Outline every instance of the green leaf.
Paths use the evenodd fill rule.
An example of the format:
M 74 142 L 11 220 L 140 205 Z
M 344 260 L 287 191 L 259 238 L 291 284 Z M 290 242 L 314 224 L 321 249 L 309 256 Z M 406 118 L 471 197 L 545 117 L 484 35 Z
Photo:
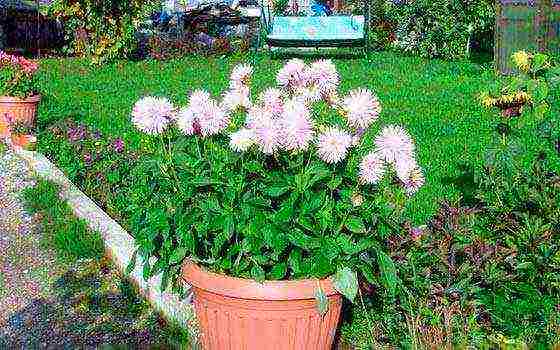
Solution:
M 312 237 L 307 235 L 298 229 L 294 229 L 289 233 L 287 234 L 288 238 L 292 244 L 303 249 L 308 251 L 316 248 L 320 247 L 320 242 Z
M 283 262 L 282 262 L 273 266 L 270 273 L 270 278 L 274 280 L 280 280 L 284 278 L 286 274 L 287 270 L 287 263 Z
M 146 261 L 143 266 L 143 277 L 146 281 L 150 279 L 151 277 L 151 267 L 149 261 Z
M 251 277 L 258 282 L 261 283 L 265 281 L 265 272 L 262 267 L 256 264 L 255 263 L 251 269 Z
M 343 267 L 338 269 L 333 279 L 333 283 L 336 290 L 342 294 L 349 300 L 353 303 L 358 291 L 358 282 L 356 273 L 348 267 Z
M 317 309 L 320 315 L 323 316 L 328 312 L 329 304 L 328 299 L 325 293 L 319 284 L 318 287 L 315 292 L 315 297 L 317 304 Z
M 390 295 L 395 296 L 398 280 L 396 268 L 390 256 L 378 248 L 377 252 L 378 262 L 381 274 L 381 280 L 385 288 L 386 288 Z
M 187 249 L 183 247 L 177 247 L 170 256 L 169 261 L 170 264 L 173 265 L 180 263 L 185 257 L 187 252 Z
M 362 233 L 366 232 L 366 228 L 361 218 L 360 218 L 356 216 L 352 216 L 347 219 L 345 223 L 345 227 L 350 231 L 354 233 Z
M 331 191 L 337 188 L 342 183 L 343 179 L 341 176 L 337 176 L 335 177 L 329 181 L 327 185 L 328 187 Z
M 355 253 L 356 251 L 356 246 L 352 240 L 351 237 L 345 234 L 339 234 L 336 239 L 336 241 L 338 245 L 342 250 L 345 254 L 351 255 Z
M 289 190 L 289 187 L 267 187 L 265 191 L 269 196 L 275 198 L 275 197 L 279 197 L 284 194 Z
M 136 265 L 137 259 L 138 250 L 135 250 L 125 270 L 125 275 L 127 276 L 131 274 L 131 273 L 134 269 Z

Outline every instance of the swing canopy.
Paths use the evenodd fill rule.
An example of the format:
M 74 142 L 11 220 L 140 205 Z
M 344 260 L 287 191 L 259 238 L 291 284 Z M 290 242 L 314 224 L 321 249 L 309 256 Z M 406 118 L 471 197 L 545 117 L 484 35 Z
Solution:
M 263 19 L 266 31 L 266 41 L 269 46 L 276 47 L 365 47 L 367 52 L 368 47 L 369 9 L 369 0 L 364 0 L 364 14 L 359 16 L 353 15 L 313 16 L 272 16 L 263 8 Z

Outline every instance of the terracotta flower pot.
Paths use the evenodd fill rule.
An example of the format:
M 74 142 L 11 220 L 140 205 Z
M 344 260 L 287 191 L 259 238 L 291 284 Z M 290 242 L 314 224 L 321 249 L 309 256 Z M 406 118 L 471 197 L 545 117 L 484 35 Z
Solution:
M 41 99 L 41 95 L 36 95 L 23 99 L 15 97 L 4 96 L 0 96 L 0 115 L 9 114 L 12 119 L 14 123 L 22 122 L 30 126 L 34 126 L 36 118 L 37 107 Z
M 209 272 L 190 262 L 183 264 L 183 279 L 193 286 L 194 303 L 201 333 L 201 342 L 205 350 L 235 350 L 240 349 L 253 350 L 271 349 L 324 350 L 331 349 L 337 328 L 343 298 L 334 288 L 330 279 L 320 280 L 268 281 L 261 283 L 252 280 L 230 277 Z M 328 312 L 322 317 L 318 311 L 315 296 L 319 284 L 327 296 L 329 304 Z
M 37 140 L 35 136 L 22 134 L 23 135 L 17 134 L 12 134 L 11 137 L 11 146 L 17 149 L 23 149 L 28 150 L 33 149 Z

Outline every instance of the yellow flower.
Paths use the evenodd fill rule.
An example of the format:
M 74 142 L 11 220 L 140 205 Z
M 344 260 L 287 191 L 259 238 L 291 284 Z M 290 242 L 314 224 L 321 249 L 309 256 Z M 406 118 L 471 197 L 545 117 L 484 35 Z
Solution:
M 514 63 L 517 67 L 518 68 L 523 71 L 526 72 L 529 70 L 530 66 L 531 55 L 524 51 L 517 51 L 519 52 L 515 52 L 512 56 L 512 59 Z

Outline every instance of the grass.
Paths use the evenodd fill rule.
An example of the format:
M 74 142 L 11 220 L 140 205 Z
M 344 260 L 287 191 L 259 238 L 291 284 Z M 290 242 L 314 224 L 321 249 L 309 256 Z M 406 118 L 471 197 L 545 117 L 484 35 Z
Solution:
M 41 226 L 43 234 L 43 242 L 47 248 L 54 248 L 61 259 L 69 261 L 75 261 L 81 259 L 101 258 L 104 254 L 103 242 L 99 233 L 90 231 L 85 222 L 74 217 L 68 204 L 60 199 L 58 195 L 58 187 L 47 181 L 39 181 L 35 187 L 26 190 L 25 195 L 28 209 L 33 213 L 39 213 L 41 216 Z
M 433 214 L 439 201 L 444 198 L 456 198 L 461 195 L 463 185 L 460 180 L 466 163 L 481 163 L 485 147 L 488 143 L 494 123 L 492 114 L 482 108 L 476 100 L 476 95 L 490 83 L 495 77 L 490 65 L 471 62 L 449 62 L 411 57 L 401 57 L 391 53 L 374 53 L 370 59 L 334 59 L 342 79 L 341 89 L 343 93 L 355 87 L 366 87 L 374 90 L 382 101 L 383 110 L 379 125 L 397 123 L 406 127 L 416 140 L 419 160 L 426 173 L 427 185 L 409 202 L 408 211 L 414 222 L 423 223 Z M 168 96 L 177 104 L 184 105 L 188 91 L 205 87 L 216 96 L 226 88 L 231 69 L 240 60 L 233 58 L 188 57 L 163 63 L 155 61 L 119 62 L 98 68 L 89 66 L 85 61 L 76 59 L 42 60 L 42 79 L 44 98 L 40 108 L 39 125 L 42 130 L 56 121 L 70 117 L 99 129 L 103 134 L 122 138 L 133 148 L 140 148 L 140 135 L 131 125 L 129 116 L 132 106 L 139 97 L 148 94 Z M 264 58 L 256 65 L 253 91 L 262 91 L 264 87 L 274 84 L 275 73 L 284 61 Z M 44 135 L 40 139 L 39 150 L 48 153 L 56 149 Z M 70 160 L 58 164 L 71 173 L 75 164 Z

